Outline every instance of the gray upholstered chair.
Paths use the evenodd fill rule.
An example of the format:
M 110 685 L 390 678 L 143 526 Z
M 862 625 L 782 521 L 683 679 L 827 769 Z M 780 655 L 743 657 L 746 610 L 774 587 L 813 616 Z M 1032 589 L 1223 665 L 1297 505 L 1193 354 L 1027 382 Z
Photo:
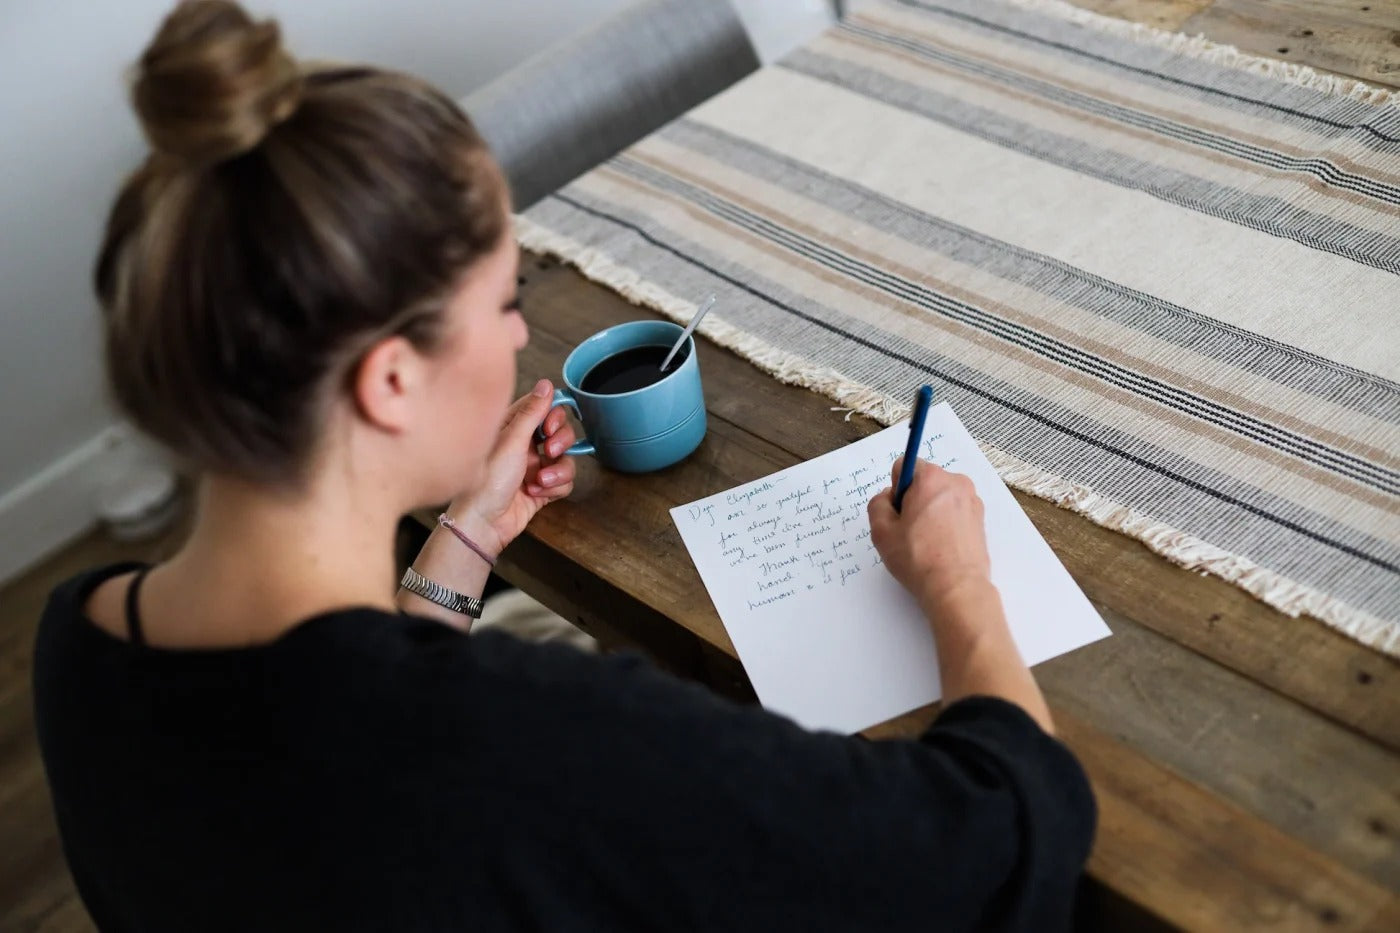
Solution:
M 759 61 L 729 0 L 642 0 L 588 31 L 539 53 L 460 101 L 508 174 L 517 210 L 522 209 L 756 69 Z

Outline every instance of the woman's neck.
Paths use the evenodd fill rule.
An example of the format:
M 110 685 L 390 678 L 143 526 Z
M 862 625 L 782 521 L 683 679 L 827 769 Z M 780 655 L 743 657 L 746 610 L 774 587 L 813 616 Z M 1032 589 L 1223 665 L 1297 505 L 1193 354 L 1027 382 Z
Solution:
M 393 544 L 400 506 L 359 490 L 326 488 L 331 482 L 303 490 L 284 492 L 226 477 L 208 477 L 201 484 L 197 518 L 190 539 L 173 558 L 153 571 L 142 592 L 143 620 L 153 644 L 232 646 L 272 641 L 304 619 L 335 609 L 366 606 L 394 611 L 395 571 Z

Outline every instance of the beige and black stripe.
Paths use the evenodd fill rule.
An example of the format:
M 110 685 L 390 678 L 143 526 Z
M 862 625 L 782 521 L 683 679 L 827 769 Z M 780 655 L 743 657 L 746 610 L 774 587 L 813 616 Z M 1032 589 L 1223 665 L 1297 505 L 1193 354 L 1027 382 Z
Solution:
M 699 122 L 682 119 L 661 130 L 657 135 L 695 153 L 724 160 L 746 174 L 797 193 L 804 193 L 870 226 L 925 246 L 950 259 L 975 263 L 995 260 L 997 275 L 1114 320 L 1129 328 L 1178 342 L 1206 355 L 1241 366 L 1271 381 L 1287 385 L 1389 421 L 1400 421 L 1400 384 L 1210 318 L 1059 261 L 921 211 L 845 179 L 822 172 L 773 150 Z
M 761 346 L 781 348 L 893 401 L 929 380 L 981 441 L 1017 462 L 1146 517 L 1123 530 L 1172 529 L 1261 567 L 1270 589 L 1387 651 L 1400 652 L 1400 162 L 1400 105 L 1329 95 L 1081 27 L 1016 5 L 958 0 L 888 0 L 861 7 L 845 24 L 589 173 L 522 216 L 523 239 L 546 230 L 556 252 L 583 265 L 592 254 L 677 296 L 719 293 L 725 321 Z
M 761 215 L 625 156 L 613 160 L 610 167 L 663 191 L 671 193 L 724 220 L 851 279 L 873 287 L 893 298 L 956 320 L 1013 343 L 1062 366 L 1069 367 L 1202 420 L 1220 426 L 1393 495 L 1400 496 L 1400 471 L 1257 418 L 1117 363 L 957 299 L 827 245 L 817 238 L 802 235 Z
M 1332 136 L 1353 136 L 1385 151 L 1400 152 L 1400 110 L 1371 106 L 1350 98 L 1296 87 L 1284 88 L 1272 80 L 1243 72 L 1215 69 L 1192 57 L 1147 55 L 1109 37 L 1089 33 L 1067 22 L 1027 10 L 973 0 L 932 3 L 921 0 L 894 0 L 899 5 L 930 15 L 930 27 L 940 22 L 972 26 L 1011 41 L 1052 50 L 1071 58 L 1098 66 L 1111 77 L 1129 77 L 1170 86 L 1175 91 L 1198 100 L 1227 103 L 1242 112 L 1265 111 L 1288 126 L 1322 130 Z
M 802 50 L 786 59 L 782 66 L 933 120 L 1007 148 L 1101 179 L 1144 191 L 1169 202 L 1216 216 L 1400 275 L 1400 237 L 1303 208 L 1280 198 L 1253 194 L 1243 189 L 1226 187 L 1159 162 L 1126 157 L 1067 132 L 1053 133 L 951 97 L 934 94 L 924 87 L 889 78 L 876 70 Z M 1376 225 L 1400 230 L 1400 215 L 1392 213 Z M 1394 188 L 1377 186 L 1388 204 L 1396 203 Z

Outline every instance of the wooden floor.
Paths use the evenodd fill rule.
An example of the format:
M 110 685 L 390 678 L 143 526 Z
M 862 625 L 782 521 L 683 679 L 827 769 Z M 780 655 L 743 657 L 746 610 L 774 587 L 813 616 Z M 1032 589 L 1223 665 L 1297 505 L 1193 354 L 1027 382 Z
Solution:
M 159 560 L 172 550 L 179 531 L 147 544 L 118 544 L 95 532 L 0 590 L 0 932 L 37 931 L 64 933 L 94 929 L 76 893 L 62 855 L 34 733 L 29 675 L 35 629 L 49 591 L 60 581 L 94 566 L 125 560 Z

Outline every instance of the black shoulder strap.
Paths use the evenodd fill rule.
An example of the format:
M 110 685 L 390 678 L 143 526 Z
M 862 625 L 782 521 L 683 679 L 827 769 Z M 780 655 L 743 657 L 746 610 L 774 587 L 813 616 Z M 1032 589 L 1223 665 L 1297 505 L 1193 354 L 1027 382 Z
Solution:
M 130 641 L 135 645 L 142 646 L 146 645 L 139 612 L 138 601 L 140 588 L 152 567 L 147 567 L 138 571 L 131 581 L 126 596 L 126 611 L 127 623 Z

